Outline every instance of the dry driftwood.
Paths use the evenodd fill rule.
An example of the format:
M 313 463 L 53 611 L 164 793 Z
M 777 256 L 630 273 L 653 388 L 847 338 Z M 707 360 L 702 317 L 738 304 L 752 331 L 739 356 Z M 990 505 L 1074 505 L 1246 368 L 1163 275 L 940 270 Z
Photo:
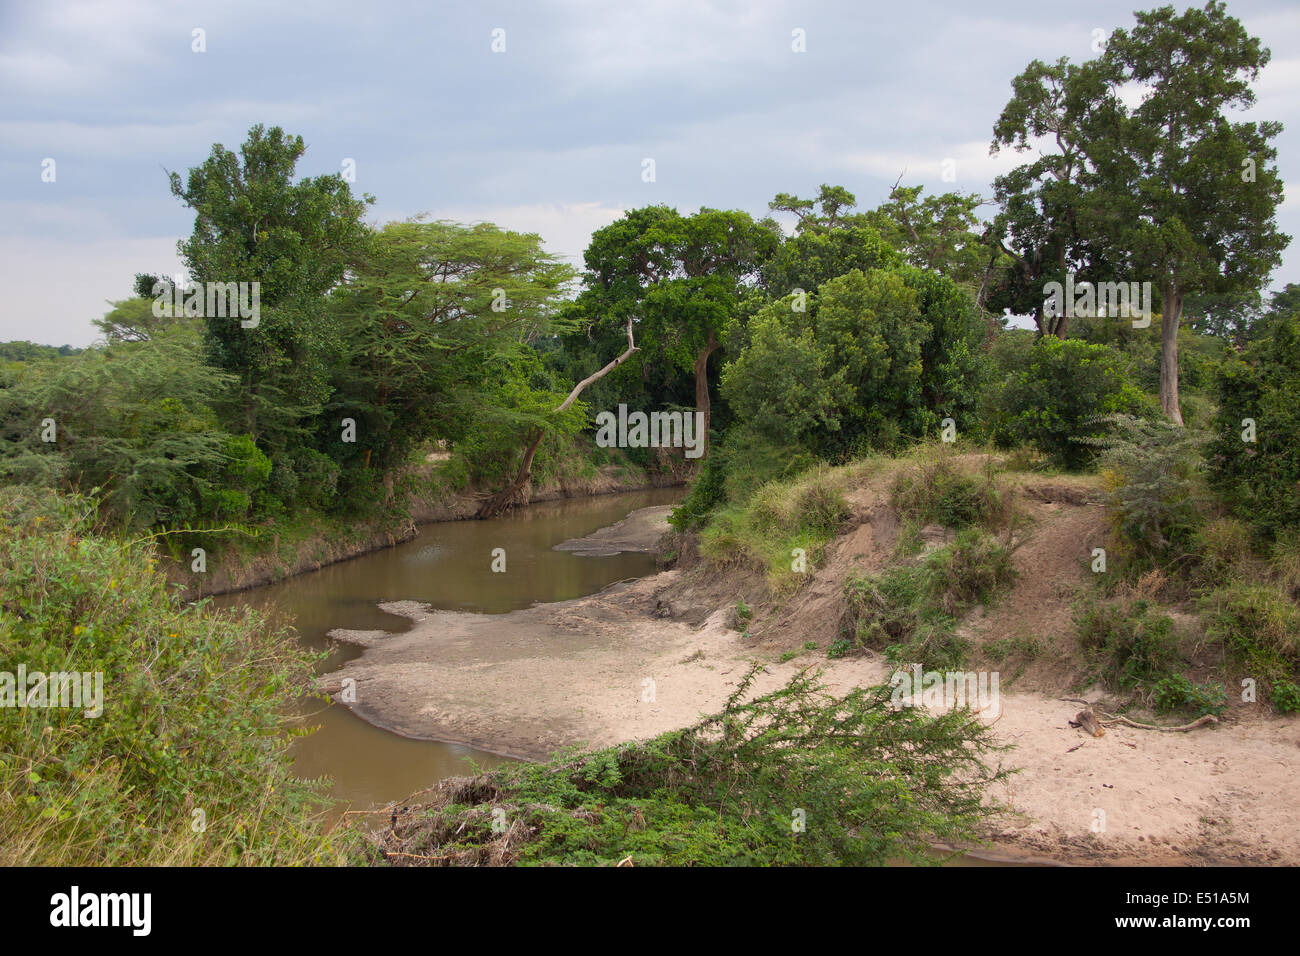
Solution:
M 1175 726 L 1164 726 L 1140 723 L 1121 715 L 1110 715 L 1098 709 L 1094 710 L 1094 705 L 1085 700 L 1077 698 L 1060 698 L 1064 701 L 1084 704 L 1086 709 L 1078 714 L 1070 724 L 1081 727 L 1095 737 L 1104 736 L 1106 725 L 1121 724 L 1138 729 L 1166 732 L 1187 732 L 1203 726 L 1218 725 L 1218 717 L 1208 714 L 1188 723 Z

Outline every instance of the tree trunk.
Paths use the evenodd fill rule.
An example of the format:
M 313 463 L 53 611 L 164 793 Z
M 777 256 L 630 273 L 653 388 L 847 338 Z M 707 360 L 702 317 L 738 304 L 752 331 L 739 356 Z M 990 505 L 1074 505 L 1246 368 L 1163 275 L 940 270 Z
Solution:
M 703 454 L 707 455 L 709 446 L 708 438 L 711 414 L 711 409 L 707 375 L 708 361 L 713 352 L 717 350 L 720 346 L 711 330 L 706 344 L 697 357 L 694 366 L 696 393 L 696 410 L 703 412 Z
M 1179 400 L 1178 333 L 1181 318 L 1182 294 L 1172 283 L 1167 283 L 1162 289 L 1161 373 L 1160 380 L 1160 398 L 1163 411 L 1177 425 L 1183 425 Z
M 528 442 L 522 461 L 514 479 L 504 489 L 488 498 L 480 507 L 476 515 L 479 518 L 488 518 L 512 507 L 517 503 L 530 478 L 531 466 L 538 448 L 545 434 L 544 429 L 537 429 Z M 577 383 L 565 400 L 554 410 L 557 414 L 566 411 L 576 400 L 585 387 L 600 379 L 627 360 L 637 350 L 633 337 L 633 323 L 630 317 L 627 323 L 628 349 L 597 372 Z

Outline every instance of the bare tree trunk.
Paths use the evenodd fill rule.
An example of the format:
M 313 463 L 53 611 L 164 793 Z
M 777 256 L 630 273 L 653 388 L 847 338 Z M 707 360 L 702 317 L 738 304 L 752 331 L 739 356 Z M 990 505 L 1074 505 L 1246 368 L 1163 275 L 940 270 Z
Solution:
M 707 371 L 708 361 L 713 352 L 717 350 L 720 346 L 711 330 L 706 344 L 699 354 L 695 362 L 694 367 L 696 398 L 696 410 L 704 413 L 703 424 L 704 439 L 703 444 L 703 454 L 707 455 L 709 446 L 708 438 L 711 414 L 711 407 L 708 384 Z
M 1180 426 L 1184 424 L 1181 414 L 1179 398 L 1178 329 L 1181 321 L 1182 295 L 1172 283 L 1166 283 L 1162 289 L 1161 375 L 1160 380 L 1160 398 L 1163 411 L 1172 421 Z
M 532 463 L 545 433 L 543 429 L 537 429 L 528 441 L 522 461 L 514 479 L 504 489 L 488 498 L 480 507 L 476 515 L 479 518 L 488 518 L 514 506 L 518 501 L 523 489 L 529 481 Z M 597 372 L 580 381 L 561 404 L 554 410 L 557 414 L 566 411 L 575 402 L 582 391 L 589 385 L 600 379 L 627 360 L 637 350 L 633 337 L 633 323 L 630 317 L 627 323 L 628 348 L 619 356 Z

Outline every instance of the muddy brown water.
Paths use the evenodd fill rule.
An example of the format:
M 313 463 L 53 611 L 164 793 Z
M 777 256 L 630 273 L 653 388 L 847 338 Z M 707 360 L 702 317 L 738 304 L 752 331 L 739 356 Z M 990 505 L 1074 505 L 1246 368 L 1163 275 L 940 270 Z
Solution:
M 361 651 L 326 637 L 333 628 L 405 632 L 411 621 L 379 610 L 378 603 L 413 599 L 440 609 L 500 614 L 545 602 L 569 600 L 591 594 L 617 581 L 653 573 L 654 559 L 643 552 L 590 557 L 554 550 L 555 545 L 615 523 L 637 508 L 674 503 L 681 498 L 681 488 L 669 488 L 536 504 L 494 520 L 426 523 L 410 541 L 252 590 L 216 597 L 213 602 L 222 607 L 254 606 L 288 620 L 306 645 L 330 652 L 320 671 L 329 672 Z M 299 707 L 305 722 L 319 729 L 293 742 L 294 772 L 305 778 L 332 777 L 331 793 L 343 804 L 362 810 L 404 798 L 444 778 L 507 762 L 507 758 L 459 745 L 409 739 L 366 723 L 344 706 L 312 698 Z M 505 551 L 505 572 L 492 572 L 494 548 Z

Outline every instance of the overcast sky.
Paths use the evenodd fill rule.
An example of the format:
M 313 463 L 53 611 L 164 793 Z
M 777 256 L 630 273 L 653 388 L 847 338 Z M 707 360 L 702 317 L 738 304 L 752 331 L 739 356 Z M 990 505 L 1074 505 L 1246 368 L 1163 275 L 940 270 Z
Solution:
M 178 272 L 176 241 L 190 232 L 193 215 L 169 194 L 165 171 L 197 166 L 217 142 L 236 150 L 252 124 L 280 125 L 308 143 L 299 174 L 338 172 L 347 158 L 356 162 L 355 190 L 378 198 L 370 216 L 376 224 L 421 213 L 541 233 L 551 250 L 579 261 L 591 232 L 636 206 L 664 202 L 689 213 L 704 205 L 763 214 L 777 191 L 812 196 L 822 182 L 847 186 L 865 208 L 881 202 L 896 178 L 937 191 L 988 192 L 992 177 L 1024 159 L 987 155 L 992 125 L 1010 95 L 1010 80 L 1033 59 L 1090 59 L 1094 30 L 1132 25 L 1133 0 L 970 2 L 708 2 L 701 0 L 502 2 L 441 2 L 221 0 L 217 2 L 0 0 L 0 338 L 87 345 L 107 300 L 126 298 L 135 272 Z M 1277 142 L 1288 199 L 1278 215 L 1283 232 L 1300 236 L 1300 9 L 1295 0 L 1230 0 L 1228 9 L 1273 51 L 1251 115 L 1287 124 Z M 1290 249 L 1272 284 L 1300 280 L 1300 250 Z M 944 160 L 955 159 L 956 183 L 941 180 Z M 655 161 L 655 182 L 641 180 L 645 158 Z M 495 29 L 504 29 L 505 53 L 492 52 Z M 806 53 L 791 49 L 794 30 L 804 31 Z M 46 159 L 54 159 L 55 182 L 41 181 Z M 193 52 L 195 29 L 203 29 L 206 52 Z

